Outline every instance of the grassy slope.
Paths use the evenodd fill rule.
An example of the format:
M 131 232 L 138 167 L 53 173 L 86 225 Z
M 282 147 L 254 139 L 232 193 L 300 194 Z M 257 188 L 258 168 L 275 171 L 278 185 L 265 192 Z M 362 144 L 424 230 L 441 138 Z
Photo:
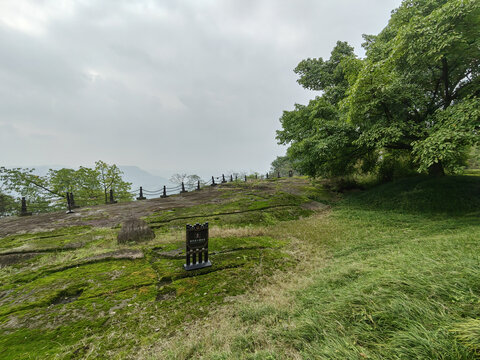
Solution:
M 120 227 L 100 228 L 88 226 L 77 226 L 39 233 L 8 236 L 0 240 L 0 262 L 18 255 L 27 256 L 15 264 L 0 268 L 0 359 L 112 357 L 124 358 L 135 353 L 134 349 L 158 342 L 192 321 L 203 317 L 211 310 L 243 293 L 254 283 L 261 282 L 279 268 L 285 270 L 294 266 L 295 259 L 286 252 L 287 240 L 273 238 L 264 231 L 268 226 L 310 215 L 312 211 L 299 206 L 309 200 L 306 196 L 285 194 L 281 180 L 267 183 L 249 184 L 228 184 L 218 189 L 218 204 L 184 207 L 151 214 L 146 219 L 155 229 L 157 237 L 148 243 L 118 245 L 115 238 Z M 213 267 L 188 273 L 182 270 L 185 223 L 209 221 L 211 225 L 210 256 Z M 307 183 L 300 181 L 301 186 L 308 188 Z
M 271 285 L 259 295 L 253 294 L 234 309 L 228 309 L 211 320 L 211 327 L 191 330 L 187 337 L 182 334 L 165 346 L 160 344 L 152 351 L 144 350 L 141 357 L 180 358 L 199 357 L 215 359 L 286 359 L 290 358 L 327 359 L 473 359 L 480 350 L 480 179 L 476 177 L 451 177 L 432 179 L 418 177 L 380 186 L 369 191 L 348 196 L 327 216 L 319 216 L 284 224 L 283 229 L 293 237 L 310 244 L 311 248 L 324 251 L 310 251 L 311 265 L 285 279 Z
M 311 213 L 299 207 L 308 198 L 280 193 L 269 195 L 259 188 L 224 189 L 227 202 L 217 206 L 184 208 L 151 215 L 146 219 L 156 228 L 157 238 L 149 243 L 128 246 L 129 250 L 143 250 L 144 259 L 87 261 L 92 255 L 118 250 L 114 237 L 118 229 L 80 227 L 38 235 L 23 235 L 2 239 L 5 250 L 24 248 L 34 243 L 41 248 L 82 243 L 79 249 L 46 254 L 0 271 L 0 338 L 1 358 L 125 358 L 288 359 L 292 358 L 371 359 L 472 359 L 480 343 L 480 177 L 451 177 L 432 179 L 419 177 L 404 180 L 347 196 L 329 212 L 298 219 Z M 177 231 L 186 221 L 208 220 L 222 225 L 212 230 L 211 252 L 216 271 L 185 278 L 177 252 L 183 242 L 183 231 Z M 305 186 L 303 193 L 318 200 L 326 197 L 324 192 Z M 79 263 L 78 267 L 64 267 Z

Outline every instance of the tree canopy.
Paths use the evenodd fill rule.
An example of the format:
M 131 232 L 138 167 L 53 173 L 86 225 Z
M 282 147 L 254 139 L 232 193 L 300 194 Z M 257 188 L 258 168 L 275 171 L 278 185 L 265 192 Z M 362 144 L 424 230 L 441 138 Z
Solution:
M 283 129 L 277 132 L 277 138 L 281 144 L 289 144 L 288 154 L 302 172 L 312 176 L 327 176 L 346 175 L 358 170 L 370 171 L 384 167 L 390 160 L 404 159 L 419 172 L 443 174 L 445 170 L 454 172 L 462 165 L 471 146 L 478 142 L 480 127 L 480 103 L 478 97 L 480 93 L 480 2 L 472 0 L 406 0 L 393 13 L 388 25 L 377 35 L 364 35 L 366 54 L 365 59 L 359 59 L 348 44 L 339 41 L 332 52 L 330 59 L 308 59 L 301 61 L 294 71 L 301 77 L 297 80 L 303 87 L 323 92 L 307 105 L 295 105 L 294 111 L 285 111 L 280 120 Z
M 26 198 L 33 212 L 43 212 L 56 210 L 65 206 L 66 192 L 75 194 L 75 200 L 78 205 L 91 205 L 107 203 L 107 194 L 110 189 L 114 191 L 116 199 L 122 201 L 131 200 L 132 196 L 129 192 L 131 184 L 122 180 L 122 173 L 116 165 L 109 165 L 101 161 L 97 161 L 94 168 L 81 167 L 77 170 L 65 168 L 57 170 L 50 169 L 45 177 L 35 174 L 35 169 L 23 168 L 8 169 L 4 167 L 0 168 L 0 188 L 5 193 L 15 194 Z M 12 204 L 12 196 L 3 195 L 4 203 Z

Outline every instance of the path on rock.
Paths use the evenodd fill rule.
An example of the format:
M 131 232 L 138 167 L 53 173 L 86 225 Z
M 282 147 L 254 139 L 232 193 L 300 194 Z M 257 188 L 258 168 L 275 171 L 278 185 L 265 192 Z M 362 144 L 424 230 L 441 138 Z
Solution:
M 126 202 L 108 205 L 100 205 L 76 209 L 74 213 L 68 214 L 64 211 L 33 215 L 29 217 L 20 217 L 14 216 L 0 219 L 0 238 L 10 235 L 54 230 L 68 226 L 78 226 L 87 225 L 99 227 L 109 227 L 117 225 L 129 218 L 146 216 L 155 212 L 204 204 L 218 204 L 226 201 L 222 196 L 222 189 L 238 186 L 245 183 L 229 183 L 221 185 L 205 187 L 198 191 L 175 195 L 164 198 L 159 198 L 137 201 Z M 252 182 L 257 189 L 261 186 L 263 191 L 270 193 L 274 192 L 277 187 L 281 186 L 283 191 L 295 193 L 296 189 L 305 185 L 308 181 L 299 177 L 289 179 L 277 179 L 273 181 L 256 181 Z

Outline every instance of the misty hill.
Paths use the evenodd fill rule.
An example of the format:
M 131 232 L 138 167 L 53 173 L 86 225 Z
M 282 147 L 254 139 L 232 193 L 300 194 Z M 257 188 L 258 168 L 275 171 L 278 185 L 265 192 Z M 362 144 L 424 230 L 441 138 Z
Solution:
M 166 178 L 152 174 L 136 166 L 118 166 L 124 174 L 124 180 L 132 183 L 132 189 L 136 189 L 141 186 L 147 189 L 152 190 L 156 190 L 160 189 L 164 185 L 170 186 L 170 182 Z

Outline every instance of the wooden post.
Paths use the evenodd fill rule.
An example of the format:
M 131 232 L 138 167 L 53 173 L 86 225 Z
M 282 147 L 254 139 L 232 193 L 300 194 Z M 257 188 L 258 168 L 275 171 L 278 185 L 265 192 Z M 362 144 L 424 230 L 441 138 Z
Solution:
M 181 193 L 183 193 L 187 192 L 185 189 L 184 183 L 182 180 L 181 186 L 182 188 Z
M 225 176 L 226 175 L 222 174 L 222 183 L 226 183 L 228 181 L 225 180 Z
M 216 185 L 214 177 L 212 175 L 212 182 L 211 186 L 215 186 Z
M 247 175 L 245 175 L 245 182 L 247 182 Z
M 267 171 L 266 175 L 266 179 L 269 179 L 269 175 Z
M 70 200 L 72 209 L 73 209 L 79 208 L 80 207 L 75 204 L 74 196 L 72 192 L 70 192 Z
M 114 200 L 114 196 L 113 189 L 110 189 L 109 194 L 109 204 L 114 204 L 118 202 Z
M 233 182 L 233 175 L 230 175 L 230 182 Z
M 198 180 L 197 183 L 197 190 L 196 188 L 197 191 L 200 190 L 200 180 Z
M 66 213 L 68 214 L 73 213 L 71 203 L 70 195 L 67 191 L 66 195 L 67 205 L 67 209 L 68 209 Z
M 143 190 L 142 186 L 140 186 L 139 197 L 138 196 L 137 200 L 144 200 L 147 198 L 143 196 Z
M 167 196 L 166 190 L 166 186 L 164 184 L 163 189 L 163 194 L 159 197 L 163 198 L 166 198 Z
M 21 202 L 21 211 L 19 215 L 22 216 L 28 216 L 32 215 L 32 213 L 27 211 L 27 208 L 26 201 L 25 197 L 22 197 Z

